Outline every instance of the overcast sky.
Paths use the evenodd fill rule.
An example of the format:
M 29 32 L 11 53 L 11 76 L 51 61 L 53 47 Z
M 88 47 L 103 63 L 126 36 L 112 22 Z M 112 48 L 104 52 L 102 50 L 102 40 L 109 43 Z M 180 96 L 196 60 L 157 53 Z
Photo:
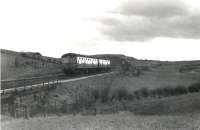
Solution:
M 46 56 L 59 57 L 65 53 L 71 52 L 83 54 L 100 54 L 104 53 L 115 54 L 123 54 L 137 58 L 142 59 L 167 60 L 200 60 L 200 1 L 196 0 L 31 0 L 2 0 L 0 3 L 0 38 L 1 48 L 17 51 L 28 51 L 39 52 Z

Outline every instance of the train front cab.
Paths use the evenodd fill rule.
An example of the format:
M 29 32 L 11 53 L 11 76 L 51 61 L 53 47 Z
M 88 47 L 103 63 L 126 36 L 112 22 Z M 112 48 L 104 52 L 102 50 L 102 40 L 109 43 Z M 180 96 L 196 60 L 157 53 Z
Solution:
M 64 67 L 64 72 L 67 74 L 74 74 L 76 69 L 76 54 L 71 53 L 67 53 L 69 54 L 64 54 L 66 55 L 62 56 L 62 63 Z

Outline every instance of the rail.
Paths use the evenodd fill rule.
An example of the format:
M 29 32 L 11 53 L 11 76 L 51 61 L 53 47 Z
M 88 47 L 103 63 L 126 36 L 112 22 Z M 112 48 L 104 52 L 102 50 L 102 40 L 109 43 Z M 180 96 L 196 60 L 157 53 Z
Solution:
M 57 80 L 61 79 L 66 78 L 66 75 L 62 74 L 54 76 L 44 76 L 40 77 L 26 78 L 22 79 L 8 80 L 1 80 L 1 87 L 2 91 L 4 89 L 8 89 L 17 87 L 30 85 L 35 84 L 46 82 Z
M 64 83 L 77 81 L 80 80 L 86 79 L 88 78 L 101 76 L 106 75 L 113 74 L 117 72 L 107 72 L 109 73 L 104 73 L 92 75 L 79 77 L 67 79 L 56 79 L 49 81 L 51 80 L 44 81 L 44 80 L 39 83 L 26 85 L 23 81 L 24 84 L 21 86 L 15 87 L 11 87 L 9 88 L 3 87 L 3 90 L 1 87 L 0 94 L 12 93 L 13 92 L 22 91 L 34 89 L 39 88 L 43 88 L 48 87 L 49 89 L 52 85 L 53 86 Z

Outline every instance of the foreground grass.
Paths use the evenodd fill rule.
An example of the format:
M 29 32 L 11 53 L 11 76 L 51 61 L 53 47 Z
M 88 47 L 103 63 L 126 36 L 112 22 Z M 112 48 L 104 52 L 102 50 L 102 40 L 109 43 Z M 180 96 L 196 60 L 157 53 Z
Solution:
M 13 120 L 9 122 L 6 122 L 2 123 L 2 130 L 108 130 L 160 130 L 162 129 L 167 130 L 196 130 L 200 129 L 200 113 L 193 114 L 177 115 L 170 115 L 160 116 L 156 115 L 146 116 L 141 116 L 135 115 L 129 112 L 120 112 L 117 114 L 109 114 L 105 115 L 87 116 L 77 115 L 75 116 L 71 115 L 59 116 L 61 117 L 55 116 L 43 118 L 42 117 L 38 118 L 34 118 L 27 120 Z
M 59 114 L 59 116 L 55 115 L 50 115 L 47 117 L 37 117 L 31 118 L 27 120 L 23 119 L 14 119 L 4 120 L 2 123 L 2 130 L 108 130 L 167 130 L 200 130 L 200 98 L 199 93 L 194 93 L 196 94 L 192 94 L 170 97 L 161 99 L 151 100 L 145 100 L 138 102 L 132 102 L 135 104 L 126 104 L 127 106 L 131 105 L 132 110 L 130 109 L 131 112 L 125 111 L 119 111 L 113 114 L 107 114 L 87 115 L 89 114 L 84 115 L 78 114 L 74 115 L 70 114 Z M 101 106 L 97 107 L 100 108 Z

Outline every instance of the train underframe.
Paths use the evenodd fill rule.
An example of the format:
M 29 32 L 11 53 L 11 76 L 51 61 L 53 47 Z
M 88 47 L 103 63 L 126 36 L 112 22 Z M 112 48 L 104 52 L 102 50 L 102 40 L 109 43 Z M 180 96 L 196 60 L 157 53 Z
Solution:
M 88 74 L 101 73 L 108 72 L 112 69 L 110 67 L 106 67 L 104 68 L 78 68 L 74 69 L 70 68 L 65 69 L 67 68 L 64 69 L 65 74 L 69 75 L 72 74 Z

